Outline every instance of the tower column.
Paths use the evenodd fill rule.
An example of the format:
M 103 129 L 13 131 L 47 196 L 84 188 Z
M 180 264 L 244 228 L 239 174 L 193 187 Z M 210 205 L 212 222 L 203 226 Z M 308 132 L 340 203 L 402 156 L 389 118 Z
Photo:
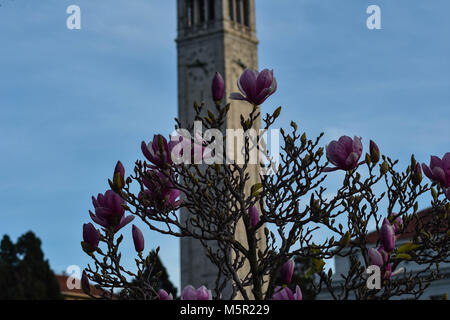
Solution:
M 241 1 L 241 23 L 237 23 L 236 14 L 232 22 L 230 16 L 230 5 L 236 10 L 236 0 L 217 0 L 205 1 L 206 11 L 205 23 L 201 28 L 195 21 L 192 26 L 185 23 L 188 10 L 184 10 L 186 4 L 189 4 L 189 0 L 178 0 L 178 35 L 177 39 L 178 75 L 178 115 L 182 126 L 186 127 L 194 121 L 194 114 L 193 105 L 195 100 L 199 103 L 203 100 L 211 105 L 211 82 L 215 72 L 220 72 L 225 79 L 225 100 L 229 97 L 230 93 L 238 91 L 237 82 L 239 77 L 246 68 L 257 70 L 258 66 L 257 48 L 258 42 L 256 38 L 254 0 L 248 0 L 248 26 L 245 25 L 243 1 Z M 205 285 L 209 288 L 214 288 L 217 274 L 217 267 L 210 262 L 202 245 L 198 240 L 182 237 L 180 246 L 181 262 L 181 287 L 191 284 L 196 287 Z M 240 118 L 241 114 L 245 116 L 251 111 L 251 106 L 247 103 L 240 101 L 232 101 L 232 105 L 227 117 L 224 130 L 240 128 Z M 251 179 L 248 183 L 248 189 L 259 180 L 259 168 L 255 164 L 249 171 Z M 242 223 L 238 229 L 235 237 L 246 243 L 246 235 Z M 214 19 L 209 21 L 208 6 L 212 4 L 215 6 Z M 181 209 L 181 219 L 183 223 L 189 220 L 189 212 Z M 194 11 L 198 16 L 198 8 L 194 7 Z M 231 285 L 224 294 L 230 293 Z M 254 128 L 258 130 L 260 126 L 259 122 Z M 197 0 L 194 6 L 198 6 Z M 260 238 L 264 238 L 263 232 Z

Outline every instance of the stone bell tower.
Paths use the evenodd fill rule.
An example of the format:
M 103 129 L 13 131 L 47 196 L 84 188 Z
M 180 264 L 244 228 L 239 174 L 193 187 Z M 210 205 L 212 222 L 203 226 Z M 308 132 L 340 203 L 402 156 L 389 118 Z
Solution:
M 211 95 L 211 82 L 216 71 L 221 73 L 225 81 L 225 94 L 224 99 L 228 99 L 230 93 L 238 91 L 237 80 L 246 68 L 258 70 L 257 40 L 255 26 L 255 0 L 177 0 L 178 24 L 177 50 L 178 54 L 178 115 L 183 127 L 193 122 L 194 116 L 193 103 L 205 101 L 208 106 L 213 106 Z M 216 267 L 210 263 L 203 248 L 198 240 L 185 238 L 181 240 L 181 288 L 189 284 L 198 287 L 205 284 L 208 288 L 214 288 L 217 272 Z M 252 108 L 249 104 L 239 101 L 233 101 L 226 123 L 226 128 L 240 128 L 240 115 L 249 113 Z M 250 172 L 251 179 L 249 187 L 258 181 L 259 177 L 258 169 L 256 165 Z M 235 236 L 239 239 L 246 241 L 246 235 L 241 226 Z M 183 222 L 188 218 L 188 212 L 182 210 L 181 215 Z

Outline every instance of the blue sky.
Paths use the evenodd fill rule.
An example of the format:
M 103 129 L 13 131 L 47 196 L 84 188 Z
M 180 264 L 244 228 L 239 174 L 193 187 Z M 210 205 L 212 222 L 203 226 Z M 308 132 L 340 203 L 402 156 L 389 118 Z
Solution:
M 116 161 L 120 159 L 129 171 L 140 154 L 140 142 L 151 138 L 154 133 L 170 134 L 177 108 L 176 65 L 176 20 L 175 1 L 149 0 L 68 1 L 64 0 L 0 0 L 0 166 L 1 170 L 0 199 L 0 235 L 8 234 L 14 239 L 31 229 L 42 239 L 44 252 L 54 270 L 59 273 L 72 264 L 84 266 L 90 261 L 80 249 L 82 223 L 89 221 L 90 196 L 105 190 Z M 362 136 L 366 149 L 370 138 L 377 142 L 382 152 L 400 160 L 400 165 L 405 168 L 413 152 L 419 161 L 428 161 L 430 154 L 441 156 L 450 149 L 450 18 L 450 2 L 443 0 L 420 1 L 416 0 L 379 1 L 349 0 L 258 0 L 256 5 L 260 68 L 274 68 L 280 90 L 263 105 L 269 111 L 282 104 L 283 112 L 276 126 L 287 127 L 292 118 L 312 137 L 325 130 L 324 144 L 344 134 Z M 146 232 L 147 249 L 161 246 L 161 256 L 175 283 L 179 282 L 179 240 Z M 72 4 L 80 5 L 82 12 L 82 30 L 72 32 L 66 28 L 66 8 Z M 380 5 L 382 14 L 382 30 L 367 30 L 366 25 L 366 7 L 372 4 Z M 131 267 L 134 253 L 130 235 L 124 242 L 124 258 Z M 126 228 L 125 234 L 131 235 L 131 228 Z

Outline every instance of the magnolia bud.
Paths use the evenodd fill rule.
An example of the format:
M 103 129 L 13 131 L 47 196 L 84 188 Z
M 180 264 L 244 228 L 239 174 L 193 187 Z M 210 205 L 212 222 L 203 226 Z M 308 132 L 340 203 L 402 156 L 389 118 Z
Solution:
M 380 231 L 380 242 L 384 249 L 388 252 L 390 252 L 394 250 L 395 246 L 395 233 L 394 229 L 391 225 L 387 218 L 383 219 L 383 224 Z
M 94 227 L 92 223 L 88 223 L 83 225 L 83 239 L 84 243 L 83 247 L 89 252 L 93 252 L 98 246 L 100 238 L 100 234 L 98 230 Z
M 125 186 L 124 175 L 125 177 L 125 170 L 121 162 L 119 161 L 118 161 L 115 168 L 114 172 L 113 181 L 113 186 L 120 190 L 121 189 Z
M 413 171 L 412 177 L 412 181 L 414 185 L 419 185 L 421 182 L 423 177 L 422 175 L 422 171 L 421 167 L 419 163 L 416 163 L 415 169 Z
M 224 88 L 225 86 L 224 81 L 220 73 L 216 72 L 212 82 L 212 96 L 214 101 L 221 101 L 223 98 L 224 92 Z
M 381 164 L 380 168 L 380 172 L 382 176 L 383 175 L 387 173 L 389 169 L 389 166 L 387 162 L 385 161 Z
M 132 235 L 134 243 L 135 248 L 137 252 L 142 252 L 144 249 L 144 238 L 142 233 L 140 229 L 134 225 L 132 227 Z
M 377 145 L 374 141 L 370 140 L 370 157 L 371 161 L 375 164 L 380 160 L 380 153 L 379 149 Z
M 250 220 L 252 227 L 254 227 L 259 223 L 260 219 L 260 215 L 256 206 L 252 206 L 249 210 Z
M 85 270 L 84 269 L 82 275 L 81 279 L 81 283 L 82 289 L 85 294 L 90 294 L 90 287 L 89 280 L 88 278 Z

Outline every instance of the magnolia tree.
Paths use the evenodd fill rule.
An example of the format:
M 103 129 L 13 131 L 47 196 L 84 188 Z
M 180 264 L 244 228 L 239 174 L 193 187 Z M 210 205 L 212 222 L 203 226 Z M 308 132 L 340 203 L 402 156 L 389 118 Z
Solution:
M 439 263 L 449 262 L 450 152 L 441 159 L 432 155 L 430 165 L 417 163 L 412 155 L 410 164 L 403 172 L 397 168 L 397 162 L 382 154 L 375 142 L 370 141 L 367 153 L 363 153 L 362 138 L 344 136 L 335 141 L 329 141 L 324 152 L 321 137 L 309 139 L 293 121 L 289 130 L 280 129 L 279 158 L 276 162 L 265 146 L 263 136 L 272 128 L 282 108 L 262 115 L 262 105 L 277 89 L 273 71 L 265 70 L 259 72 L 246 70 L 238 81 L 239 93 L 232 93 L 231 99 L 245 101 L 253 106 L 249 115 L 241 116 L 242 148 L 221 148 L 228 135 L 221 130 L 232 104 L 223 104 L 224 82 L 217 72 L 212 83 L 213 108 L 207 109 L 205 104 L 194 104 L 196 124 L 183 129 L 177 119 L 176 134 L 166 137 L 156 134 L 150 142 L 141 142 L 143 159 L 137 160 L 131 174 L 127 175 L 120 161 L 116 165 L 109 190 L 92 198 L 94 210 L 89 212 L 93 222 L 83 225 L 83 250 L 94 260 L 82 273 L 82 287 L 89 294 L 89 280 L 104 292 L 102 298 L 113 298 L 113 293 L 120 289 L 122 293 L 133 292 L 133 298 L 172 300 L 172 293 L 157 289 L 158 275 L 149 276 L 153 267 L 158 250 L 152 255 L 144 256 L 144 236 L 136 225 L 128 226 L 133 220 L 151 231 L 175 237 L 189 237 L 201 241 L 211 262 L 217 266 L 217 280 L 212 288 L 186 286 L 180 298 L 187 300 L 232 299 L 239 295 L 244 299 L 302 300 L 302 287 L 291 283 L 294 266 L 293 259 L 300 256 L 313 262 L 306 275 L 315 278 L 310 289 L 316 294 L 325 290 L 335 299 L 386 299 L 405 294 L 419 298 L 431 282 L 440 278 Z M 136 267 L 134 271 L 125 269 L 121 264 L 120 245 L 125 235 L 132 236 L 136 252 Z M 346 274 L 333 275 L 332 270 L 325 270 L 325 260 L 335 257 L 349 257 L 351 263 Z M 339 170 L 345 172 L 341 186 L 332 192 L 325 188 L 326 180 Z M 418 214 L 418 199 L 431 193 L 431 205 L 426 214 Z M 376 289 L 367 285 L 370 268 L 379 270 L 381 283 Z M 379 238 L 375 249 L 367 241 L 369 222 L 377 228 Z M 258 183 L 251 182 L 249 168 L 256 163 L 261 169 Z M 239 224 L 243 225 L 246 240 L 237 240 L 235 236 Z M 229 152 L 237 149 L 242 161 L 230 161 Z M 396 247 L 396 242 L 405 232 L 409 232 L 407 243 Z M 262 134 L 248 134 L 257 122 L 261 123 Z M 418 265 L 415 270 L 401 268 L 405 261 Z M 179 212 L 183 207 L 189 214 L 189 219 L 181 219 Z M 231 296 L 224 296 L 224 288 L 232 282 Z M 314 235 L 323 231 L 330 236 L 322 241 Z M 427 185 L 422 180 L 422 170 L 431 181 Z M 255 149 L 259 155 L 257 163 L 251 155 Z M 380 205 L 387 206 L 387 214 L 380 213 Z M 280 279 L 284 285 L 279 286 L 275 279 Z M 377 195 L 378 186 L 385 191 Z M 205 131 L 203 137 L 197 127 Z

